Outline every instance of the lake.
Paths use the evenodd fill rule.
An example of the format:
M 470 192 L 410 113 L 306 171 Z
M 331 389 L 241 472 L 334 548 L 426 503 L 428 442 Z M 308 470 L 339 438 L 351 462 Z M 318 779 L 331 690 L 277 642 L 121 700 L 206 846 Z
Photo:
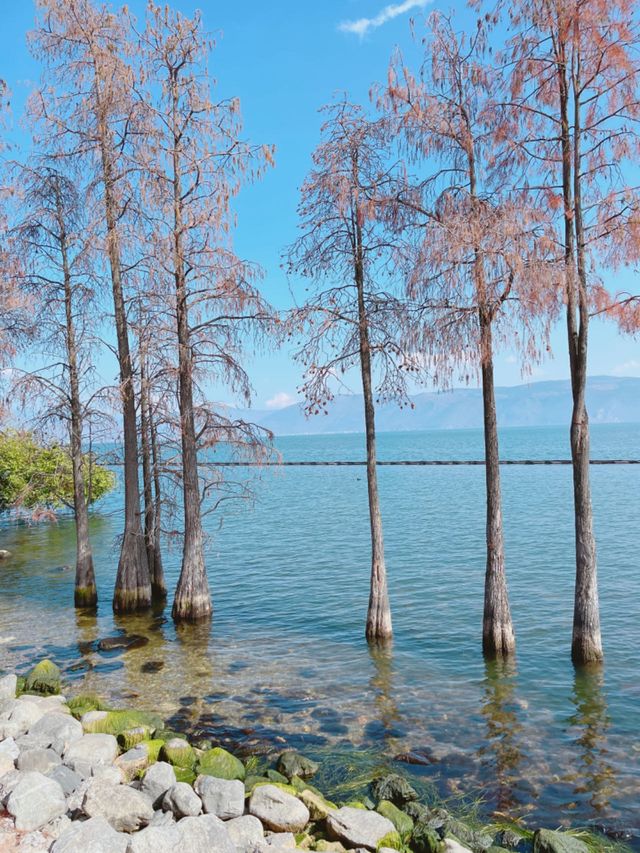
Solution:
M 398 768 L 447 797 L 484 795 L 483 811 L 523 817 L 530 826 L 595 824 L 631 831 L 640 850 L 640 466 L 593 466 L 592 472 L 605 668 L 576 672 L 570 662 L 574 569 L 571 467 L 516 466 L 502 468 L 507 569 L 518 647 L 516 660 L 507 666 L 487 665 L 480 654 L 484 567 L 484 471 L 482 467 L 382 467 L 379 474 L 395 640 L 389 652 L 369 652 L 363 638 L 368 593 L 369 553 L 366 478 L 363 467 L 279 468 L 253 472 L 255 501 L 230 503 L 206 518 L 208 570 L 215 603 L 212 626 L 174 629 L 169 609 L 137 617 L 115 618 L 110 610 L 121 521 L 119 493 L 107 498 L 91 520 L 100 603 L 97 616 L 73 612 L 74 527 L 67 517 L 55 525 L 2 522 L 0 545 L 14 555 L 0 566 L 0 661 L 3 668 L 24 671 L 34 659 L 47 654 L 59 664 L 76 691 L 93 690 L 121 704 L 156 709 L 178 730 L 208 734 L 224 745 L 247 752 L 290 745 L 324 759 L 320 788 L 338 785 L 345 762 L 364 771 L 374 765 Z M 481 431 L 383 433 L 379 435 L 380 459 L 482 459 Z M 504 459 L 568 458 L 568 429 L 504 429 L 500 446 Z M 363 436 L 356 435 L 282 437 L 277 442 L 285 460 L 363 459 Z M 640 425 L 595 426 L 592 431 L 592 458 L 640 458 Z M 146 635 L 150 643 L 125 653 L 97 651 L 96 640 L 122 631 Z M 171 596 L 179 572 L 180 550 L 165 550 L 165 569 Z

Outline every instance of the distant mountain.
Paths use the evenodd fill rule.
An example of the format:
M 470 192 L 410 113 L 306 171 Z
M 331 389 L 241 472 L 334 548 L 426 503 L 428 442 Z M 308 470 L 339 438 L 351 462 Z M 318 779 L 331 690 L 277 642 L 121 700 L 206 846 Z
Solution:
M 378 431 L 400 431 L 478 428 L 482 426 L 482 405 L 481 390 L 473 388 L 460 388 L 441 393 L 423 392 L 412 397 L 413 409 L 387 404 L 378 407 L 376 420 Z M 570 384 L 568 380 L 529 383 L 517 386 L 496 388 L 498 420 L 501 427 L 523 427 L 565 425 L 570 421 L 571 407 Z M 316 434 L 362 432 L 364 428 L 361 395 L 340 395 L 330 404 L 328 414 L 307 418 L 298 403 L 279 410 L 250 411 L 251 419 L 270 429 L 278 435 Z M 587 401 L 591 423 L 640 423 L 640 378 L 595 376 L 588 379 Z

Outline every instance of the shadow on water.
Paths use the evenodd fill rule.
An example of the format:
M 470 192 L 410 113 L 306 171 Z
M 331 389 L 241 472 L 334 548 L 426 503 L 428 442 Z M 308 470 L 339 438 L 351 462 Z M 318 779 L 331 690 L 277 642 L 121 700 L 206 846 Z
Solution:
M 516 784 L 518 776 L 518 769 L 524 759 L 520 738 L 523 726 L 518 716 L 518 706 L 516 702 L 517 668 L 515 659 L 486 660 L 481 712 L 486 724 L 486 742 L 479 752 L 482 760 L 489 763 L 492 771 L 487 778 L 493 778 L 493 798 L 497 811 L 508 812 L 517 805 Z
M 570 727 L 569 733 L 575 737 L 577 760 L 576 772 L 571 777 L 574 795 L 580 799 L 586 800 L 593 811 L 593 816 L 597 817 L 608 810 L 616 788 L 616 773 L 610 760 L 607 744 L 608 732 L 611 722 L 604 685 L 604 668 L 600 665 L 590 667 L 584 667 L 576 669 L 571 700 L 575 708 L 567 721 Z

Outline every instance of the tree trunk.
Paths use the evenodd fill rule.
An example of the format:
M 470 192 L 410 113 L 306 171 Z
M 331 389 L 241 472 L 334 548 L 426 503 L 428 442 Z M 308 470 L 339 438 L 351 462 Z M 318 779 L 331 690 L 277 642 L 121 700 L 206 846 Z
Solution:
M 391 612 L 387 584 L 382 523 L 378 490 L 375 422 L 375 412 L 372 385 L 371 354 L 369 336 L 367 312 L 364 296 L 364 265 L 361 230 L 356 213 L 355 220 L 356 242 L 355 275 L 358 303 L 358 320 L 360 359 L 364 404 L 367 462 L 367 477 L 371 541 L 371 570 L 370 593 L 366 625 L 366 637 L 369 642 L 375 643 L 389 641 L 393 635 Z
M 188 295 L 184 260 L 182 250 L 182 233 L 183 229 L 180 148 L 180 137 L 177 118 L 179 97 L 178 93 L 177 72 L 172 69 L 170 81 L 172 89 L 174 130 L 173 139 L 174 268 L 178 349 L 179 404 L 181 431 L 184 515 L 184 537 L 182 567 L 173 603 L 172 616 L 177 621 L 195 622 L 210 618 L 212 611 L 212 606 L 204 559 L 204 549 L 200 502 L 197 449 L 193 395 L 193 356 L 191 346 L 188 310 Z
M 573 407 L 570 435 L 573 473 L 576 555 L 576 575 L 572 640 L 572 661 L 578 665 L 600 661 L 603 657 L 599 613 L 596 548 L 593 525 L 590 479 L 589 425 L 586 404 L 586 393 L 589 314 L 581 186 L 581 122 L 578 80 L 573 80 L 574 109 L 573 188 L 574 206 L 572 219 L 575 230 L 577 282 L 574 278 L 572 265 L 570 280 L 571 285 L 567 300 L 567 315 Z
M 486 492 L 486 542 L 487 552 L 485 582 L 483 626 L 483 653 L 490 658 L 505 657 L 515 652 L 515 637 L 511 618 L 505 569 L 498 434 L 494 382 L 491 317 L 481 308 L 480 321 L 482 364 L 482 383 L 484 427 Z
M 155 550 L 154 559 L 154 576 L 152 580 L 155 593 L 158 599 L 164 599 L 168 595 L 165 581 L 162 557 L 161 538 L 162 498 L 160 470 L 160 462 L 154 411 L 149 406 L 148 417 L 151 446 L 153 482 L 154 488 L 154 546 Z
M 166 589 L 164 582 L 161 562 L 159 567 L 160 583 L 158 583 L 158 568 L 155 561 L 160 557 L 160 547 L 156 540 L 156 523 L 155 518 L 156 504 L 153 493 L 152 452 L 151 444 L 150 407 L 148 380 L 145 364 L 145 355 L 141 351 L 140 360 L 140 425 L 143 481 L 144 517 L 144 533 L 153 599 L 166 598 Z
M 151 587 L 145 542 L 140 519 L 140 500 L 138 460 L 137 428 L 132 367 L 128 336 L 128 328 L 121 276 L 121 262 L 114 187 L 114 178 L 109 146 L 110 134 L 105 120 L 101 115 L 99 123 L 101 162 L 103 174 L 108 255 L 110 267 L 120 374 L 120 389 L 123 412 L 125 512 L 125 521 L 113 601 L 113 611 L 121 613 L 132 612 L 148 608 L 151 603 Z
M 76 534 L 76 569 L 74 595 L 74 606 L 81 608 L 94 608 L 97 604 L 97 593 L 91 545 L 89 535 L 88 510 L 84 487 L 82 441 L 83 421 L 77 358 L 77 348 L 73 310 L 73 293 L 67 251 L 67 242 L 62 213 L 58 198 L 58 217 L 64 281 L 66 324 L 66 344 L 69 373 L 71 413 L 70 426 L 70 448 L 72 467 L 74 494 L 74 507 Z

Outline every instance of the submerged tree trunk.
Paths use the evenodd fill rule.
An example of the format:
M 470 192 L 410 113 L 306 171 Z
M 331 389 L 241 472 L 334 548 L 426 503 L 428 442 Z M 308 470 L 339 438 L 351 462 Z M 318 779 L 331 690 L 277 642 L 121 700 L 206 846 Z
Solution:
M 177 71 L 172 69 L 171 78 L 174 126 L 172 145 L 173 162 L 174 262 L 174 273 L 176 292 L 176 317 L 177 323 L 179 402 L 181 434 L 184 514 L 184 537 L 182 567 L 173 603 L 172 614 L 174 620 L 194 622 L 209 618 L 213 612 L 204 558 L 204 547 L 201 517 L 200 494 L 194 408 L 193 379 L 194 370 L 189 327 L 187 282 L 182 246 L 183 223 L 180 150 L 181 136 L 178 126 L 178 97 Z
M 148 608 L 151 603 L 151 587 L 145 542 L 140 519 L 140 498 L 138 464 L 137 428 L 132 367 L 129 344 L 126 311 L 122 283 L 120 249 L 117 225 L 117 207 L 114 197 L 114 175 L 109 150 L 109 131 L 104 117 L 99 123 L 101 159 L 104 185 L 105 214 L 107 229 L 107 244 L 112 286 L 120 376 L 120 389 L 123 411 L 125 515 L 124 528 L 113 601 L 114 612 L 126 613 Z
M 603 660 L 603 653 L 600 628 L 596 548 L 593 525 L 590 479 L 589 425 L 586 404 L 586 393 L 589 313 L 581 187 L 581 132 L 578 84 L 574 79 L 573 214 L 571 225 L 575 228 L 576 276 L 572 262 L 569 272 L 567 302 L 567 316 L 573 408 L 570 435 L 573 473 L 576 555 L 576 575 L 572 640 L 572 661 L 579 665 Z
M 83 422 L 78 365 L 78 357 L 73 308 L 73 295 L 67 250 L 67 239 L 59 199 L 58 202 L 58 219 L 60 230 L 60 243 L 63 270 L 66 323 L 66 344 L 69 376 L 71 416 L 70 423 L 70 449 L 72 465 L 76 538 L 76 569 L 74 595 L 74 606 L 81 608 L 94 608 L 97 604 L 97 593 L 91 545 L 89 535 L 88 509 L 84 486 L 82 442 Z
M 484 598 L 483 631 L 483 653 L 490 658 L 505 657 L 515 652 L 515 637 L 511 618 L 505 568 L 498 435 L 493 366 L 491 318 L 481 308 L 480 317 L 485 458 L 486 492 L 486 545 L 487 551 Z
M 364 296 L 364 262 L 362 248 L 361 229 L 356 217 L 356 240 L 355 279 L 358 301 L 358 321 L 360 360 L 363 390 L 367 457 L 367 477 L 371 540 L 371 570 L 370 593 L 366 625 L 366 637 L 369 642 L 385 642 L 392 638 L 392 620 L 387 585 L 382 522 L 379 499 L 377 475 L 377 464 L 374 402 L 372 388 L 371 356 L 367 312 Z
M 142 460 L 144 512 L 144 534 L 153 599 L 158 599 L 166 596 L 160 553 L 160 544 L 156 540 L 157 527 L 155 518 L 156 506 L 154 492 L 151 427 L 150 421 L 151 417 L 148 382 L 144 354 L 140 355 L 140 425 Z M 159 566 L 155 565 L 157 560 L 160 560 Z

